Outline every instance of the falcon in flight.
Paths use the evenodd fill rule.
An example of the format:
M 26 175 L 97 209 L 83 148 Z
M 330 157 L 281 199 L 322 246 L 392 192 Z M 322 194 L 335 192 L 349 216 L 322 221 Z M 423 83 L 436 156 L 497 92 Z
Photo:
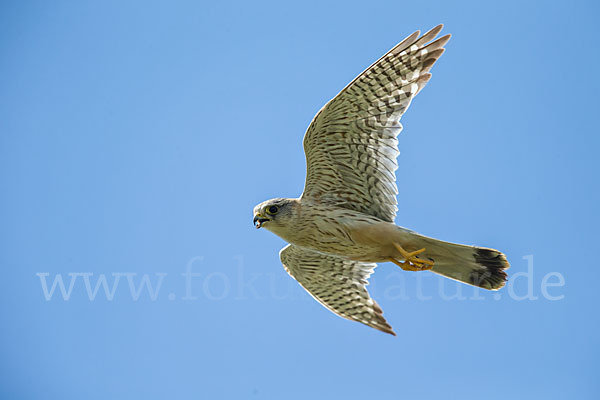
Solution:
M 504 286 L 509 265 L 505 256 L 498 250 L 450 243 L 424 236 L 394 224 L 397 208 L 395 171 L 397 167 L 397 136 L 403 128 L 399 120 L 414 98 L 431 78 L 430 69 L 442 54 L 451 35 L 436 38 L 442 28 L 441 24 L 423 35 L 418 31 L 409 36 L 359 75 L 317 113 L 307 130 L 303 141 L 307 164 L 307 174 L 304 191 L 299 198 L 274 198 L 254 207 L 254 223 L 257 229 L 263 227 L 290 243 L 280 251 L 280 258 L 287 272 L 321 304 L 336 314 L 393 335 L 392 327 L 384 319 L 382 310 L 367 292 L 368 279 L 378 262 L 391 262 L 408 271 L 431 271 L 455 280 L 490 290 L 497 290 Z

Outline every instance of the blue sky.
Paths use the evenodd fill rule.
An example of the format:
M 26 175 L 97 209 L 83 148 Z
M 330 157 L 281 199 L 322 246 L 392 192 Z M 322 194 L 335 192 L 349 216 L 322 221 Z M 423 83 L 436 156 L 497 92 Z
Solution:
M 2 398 L 121 399 L 279 399 L 334 398 L 420 399 L 599 398 L 597 374 L 600 353 L 596 285 L 600 275 L 595 251 L 598 241 L 598 90 L 598 6 L 593 2 L 376 2 L 153 2 L 30 2 L 3 2 L 0 8 L 0 221 L 0 327 L 0 393 Z M 371 291 L 398 334 L 396 338 L 334 316 L 309 297 L 284 271 L 277 256 L 284 243 L 269 232 L 252 228 L 252 206 L 273 196 L 299 196 L 303 187 L 305 168 L 301 139 L 314 113 L 362 70 L 411 32 L 440 24 L 453 36 L 429 83 L 405 115 L 400 139 L 398 224 L 441 239 L 502 249 L 512 263 L 510 285 L 496 294 L 472 289 L 428 273 L 404 273 L 391 264 L 381 264 L 372 278 Z M 63 278 L 65 293 L 51 286 Z M 108 294 L 96 283 L 106 277 Z

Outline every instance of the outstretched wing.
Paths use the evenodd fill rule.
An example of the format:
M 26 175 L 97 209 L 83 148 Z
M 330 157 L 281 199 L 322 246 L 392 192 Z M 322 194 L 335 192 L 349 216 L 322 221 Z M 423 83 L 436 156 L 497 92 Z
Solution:
M 399 154 L 396 138 L 402 128 L 399 121 L 412 99 L 426 84 L 431 76 L 428 72 L 443 52 L 450 34 L 431 42 L 443 28 L 439 25 L 420 37 L 418 31 L 409 36 L 357 77 L 317 113 L 304 136 L 304 146 L 307 162 L 307 177 L 302 198 L 311 198 L 375 216 L 386 221 L 393 222 L 397 210 L 395 172 L 398 166 L 396 159 Z
M 368 284 L 368 279 L 376 266 L 376 263 L 366 263 L 353 261 L 340 257 L 320 253 L 290 244 L 280 251 L 280 258 L 287 272 L 320 303 L 333 312 L 347 319 L 357 321 L 389 334 L 395 335 L 391 327 L 382 316 L 383 312 L 376 302 L 371 298 L 366 288 Z

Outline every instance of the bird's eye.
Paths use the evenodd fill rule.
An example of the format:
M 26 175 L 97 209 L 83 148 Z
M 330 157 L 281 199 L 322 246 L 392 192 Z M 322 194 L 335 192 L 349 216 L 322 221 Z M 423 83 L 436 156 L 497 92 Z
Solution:
M 267 213 L 273 215 L 277 213 L 279 209 L 277 206 L 271 206 L 267 208 Z

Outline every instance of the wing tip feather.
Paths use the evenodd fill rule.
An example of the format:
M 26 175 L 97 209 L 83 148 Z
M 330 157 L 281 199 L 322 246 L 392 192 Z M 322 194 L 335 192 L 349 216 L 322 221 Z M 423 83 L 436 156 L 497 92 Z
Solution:
M 375 319 L 374 323 L 368 325 L 382 332 L 396 336 L 396 333 L 394 332 L 392 327 L 383 316 L 383 311 L 376 301 L 373 299 L 373 310 L 375 314 Z

